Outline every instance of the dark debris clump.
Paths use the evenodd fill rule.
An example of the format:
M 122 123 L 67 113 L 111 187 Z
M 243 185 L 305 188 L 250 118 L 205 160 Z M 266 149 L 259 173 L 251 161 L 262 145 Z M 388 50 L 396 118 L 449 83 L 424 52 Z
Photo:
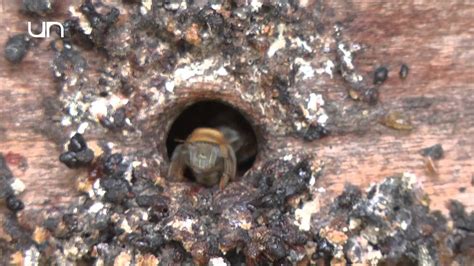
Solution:
M 29 37 L 25 34 L 20 34 L 12 36 L 8 39 L 4 49 L 4 55 L 7 60 L 12 63 L 17 63 L 21 62 L 26 55 L 28 51 L 30 46 L 30 42 Z
M 294 195 L 299 194 L 306 190 L 307 190 L 307 186 L 312 174 L 312 172 L 308 165 L 308 161 L 303 161 L 297 165 L 282 177 L 282 180 L 278 182 L 273 181 L 271 186 L 263 190 L 260 197 L 252 203 L 255 207 L 270 208 L 274 208 L 280 206 L 284 206 L 284 204 L 288 198 Z
M 382 66 L 383 67 L 377 67 L 379 68 L 375 69 L 373 79 L 373 83 L 376 85 L 382 84 L 383 83 L 387 80 L 389 71 L 388 70 L 387 68 Z
M 344 191 L 335 201 L 328 214 L 328 219 L 318 218 L 313 220 L 320 228 L 315 231 L 316 237 L 320 243 L 322 237 L 334 246 L 331 252 L 326 257 L 332 257 L 332 262 L 384 264 L 394 265 L 405 264 L 420 264 L 429 265 L 438 263 L 447 259 L 445 252 L 447 243 L 440 243 L 439 239 L 445 239 L 449 232 L 446 219 L 438 212 L 430 212 L 425 197 L 417 186 L 415 176 L 408 174 L 402 176 L 390 177 L 371 187 L 365 196 L 356 186 L 347 185 Z M 457 225 L 461 228 L 472 222 L 472 217 L 466 215 L 461 205 L 453 202 L 451 215 Z M 451 252 L 457 253 L 456 248 L 452 247 Z M 324 242 L 318 245 L 327 246 Z M 452 245 L 458 247 L 459 243 Z
M 6 201 L 8 209 L 14 212 L 20 211 L 20 210 L 24 209 L 24 203 L 14 195 L 10 195 L 12 196 L 7 197 Z
M 441 144 L 437 144 L 430 147 L 426 148 L 425 148 L 420 151 L 421 155 L 425 157 L 429 157 L 434 160 L 438 160 L 443 158 L 444 152 L 444 151 Z
M 84 139 L 82 135 L 77 132 L 70 140 L 68 146 L 68 151 L 61 154 L 59 158 L 60 161 L 70 168 L 77 168 L 87 166 L 91 164 L 94 158 L 94 154 L 92 150 L 88 148 Z
M 448 205 L 450 215 L 454 222 L 454 226 L 455 228 L 467 231 L 472 232 L 474 233 L 474 213 L 468 214 L 466 212 L 464 207 L 460 202 L 456 201 L 451 201 Z
M 22 0 L 23 3 L 22 7 L 25 12 L 41 16 L 43 16 L 51 12 L 53 9 L 54 0 Z
M 408 77 L 409 72 L 409 68 L 407 64 L 402 64 L 400 68 L 399 75 L 400 79 L 404 80 L 405 79 Z
M 445 219 L 429 212 L 409 178 L 389 178 L 372 188 L 366 196 L 355 186 L 347 186 L 343 194 L 335 199 L 332 208 L 310 209 L 311 229 L 303 230 L 296 221 L 296 212 L 304 212 L 305 204 L 315 199 L 314 182 L 321 173 L 312 169 L 312 160 L 306 159 L 286 161 L 279 159 L 270 160 L 259 169 L 227 185 L 225 189 L 206 188 L 192 182 L 173 183 L 158 175 L 156 147 L 148 142 L 137 149 L 119 152 L 106 151 L 96 158 L 81 134 L 76 134 L 69 141 L 66 152 L 61 154 L 60 161 L 72 168 L 84 167 L 87 176 L 80 180 L 81 194 L 77 202 L 65 208 L 53 208 L 42 213 L 46 220 L 31 232 L 22 228 L 15 219 L 8 220 L 7 231 L 14 241 L 22 238 L 18 253 L 11 254 L 34 264 L 41 260 L 50 264 L 157 265 L 218 265 L 236 263 L 251 265 L 301 265 L 338 263 L 418 263 L 428 265 L 440 258 L 437 251 L 437 235 L 446 233 Z M 264 110 L 272 110 L 285 117 L 282 128 L 293 132 L 308 141 L 318 140 L 330 133 L 318 119 L 326 115 L 317 94 L 310 92 L 317 103 L 309 107 L 308 94 L 298 100 L 293 95 L 297 86 L 306 86 L 305 78 L 318 72 L 311 65 L 320 54 L 315 55 L 314 50 L 325 50 L 316 35 L 330 30 L 313 14 L 293 1 L 283 1 L 272 5 L 264 1 L 248 5 L 245 1 L 213 1 L 212 6 L 200 1 L 148 1 L 126 1 L 112 5 L 86 0 L 75 10 L 82 15 L 65 20 L 65 39 L 51 43 L 56 56 L 53 62 L 54 75 L 61 83 L 59 99 L 68 115 L 61 121 L 62 127 L 92 120 L 113 131 L 125 130 L 129 124 L 147 124 L 144 118 L 155 117 L 154 108 L 162 106 L 173 97 L 174 86 L 196 72 L 227 73 L 243 87 L 256 88 L 263 85 L 262 97 L 282 105 L 274 109 L 263 106 Z M 365 85 L 352 63 L 352 56 L 359 48 L 343 40 L 341 31 L 336 30 L 336 41 L 329 46 L 336 46 L 339 72 L 350 85 L 350 97 L 371 104 L 378 103 L 379 90 Z M 469 250 L 472 239 L 466 225 L 471 220 L 456 207 L 457 224 L 462 232 L 451 240 L 453 253 Z M 0 168 L 3 195 L 13 212 L 22 208 L 10 190 L 9 173 Z M 217 62 L 207 63 L 224 66 L 218 71 L 200 68 L 195 63 L 217 55 Z M 10 49 L 13 61 L 21 61 L 26 49 Z M 143 135 L 122 136 L 128 140 L 124 146 L 134 146 Z M 329 63 L 322 71 L 333 77 Z M 92 60 L 84 50 L 98 56 Z M 92 75 L 89 68 L 97 70 L 100 75 Z M 333 62 L 325 54 L 325 62 Z
M 96 9 L 91 0 L 87 0 L 81 5 L 80 10 L 87 18 L 93 29 L 91 34 L 91 38 L 94 43 L 97 47 L 103 47 L 105 44 L 105 40 L 108 32 L 111 26 L 117 21 L 120 14 L 119 10 L 113 6 L 106 14 L 100 14 Z
M 453 226 L 453 233 L 449 235 L 447 240 L 448 246 L 452 249 L 455 256 L 454 260 L 460 265 L 467 264 L 472 264 L 474 256 L 474 212 L 467 214 L 463 205 L 459 201 L 452 200 L 448 205 L 449 212 L 452 219 L 454 223 Z
M 126 112 L 125 108 L 118 108 L 112 115 L 105 117 L 100 118 L 100 123 L 105 127 L 113 131 L 118 130 L 124 127 L 125 126 Z
M 270 264 L 295 265 L 346 263 L 428 264 L 447 259 L 440 250 L 448 249 L 459 260 L 465 260 L 472 249 L 473 214 L 468 215 L 461 204 L 453 201 L 450 206 L 451 215 L 454 222 L 454 234 L 450 234 L 446 219 L 438 213 L 430 211 L 413 175 L 390 177 L 371 187 L 365 194 L 357 186 L 347 185 L 343 193 L 334 200 L 328 209 L 314 210 L 310 231 L 301 230 L 295 222 L 295 211 L 304 209 L 295 199 L 311 199 L 309 182 L 319 174 L 312 171 L 309 159 L 303 159 L 295 165 L 283 160 L 271 160 L 251 176 L 232 182 L 222 191 L 217 188 L 206 188 L 190 182 L 170 183 L 159 183 L 149 176 L 146 167 L 134 167 L 127 156 L 119 153 L 105 153 L 96 160 L 94 167 L 98 169 L 90 189 L 80 199 L 78 203 L 65 210 L 49 212 L 42 226 L 35 229 L 30 238 L 37 244 L 27 244 L 26 249 L 36 251 L 42 259 L 52 259 L 53 253 L 47 252 L 53 247 L 62 247 L 61 252 L 54 252 L 54 261 L 63 260 L 101 262 L 107 264 L 128 263 L 145 260 L 151 263 L 164 262 L 172 264 L 192 264 L 196 265 L 238 262 L 255 265 Z M 76 137 L 70 144 L 70 149 L 80 150 L 84 145 L 82 138 Z M 447 243 L 438 241 L 447 238 Z
M 8 166 L 5 158 L 1 152 L 0 154 L 0 201 L 4 201 L 8 209 L 13 212 L 17 212 L 24 209 L 24 203 L 16 196 L 23 191 L 18 191 L 17 187 L 15 191 L 15 182 L 22 182 L 14 178 L 13 174 Z
M 317 140 L 329 135 L 330 133 L 328 129 L 318 124 L 319 125 L 311 125 L 307 128 L 305 133 L 303 135 L 303 139 L 306 141 L 312 141 Z
M 277 160 L 267 165 L 257 176 L 273 174 L 271 182 L 250 191 L 244 183 L 253 181 L 247 180 L 231 182 L 223 192 L 216 188 L 205 188 L 193 183 L 173 183 L 158 185 L 146 176 L 144 169 L 133 171 L 127 157 L 119 153 L 105 154 L 98 158 L 95 167 L 100 168 L 90 191 L 80 198 L 80 202 L 65 210 L 51 210 L 42 226 L 35 229 L 32 238 L 35 243 L 29 250 L 36 250 L 42 259 L 52 259 L 57 262 L 65 260 L 99 262 L 106 264 L 129 263 L 140 260 L 167 262 L 171 264 L 184 264 L 188 263 L 196 265 L 213 264 L 222 261 L 235 261 L 235 252 L 245 257 L 245 262 L 259 265 L 263 263 L 274 263 L 295 264 L 307 257 L 304 246 L 309 240 L 309 235 L 300 231 L 293 221 L 295 208 L 290 202 L 292 197 L 304 195 L 308 193 L 308 183 L 313 174 L 308 160 L 281 168 L 282 162 Z M 79 150 L 85 146 L 81 138 L 77 136 L 70 143 L 70 150 Z M 53 253 L 48 252 L 54 247 L 61 247 L 60 251 Z

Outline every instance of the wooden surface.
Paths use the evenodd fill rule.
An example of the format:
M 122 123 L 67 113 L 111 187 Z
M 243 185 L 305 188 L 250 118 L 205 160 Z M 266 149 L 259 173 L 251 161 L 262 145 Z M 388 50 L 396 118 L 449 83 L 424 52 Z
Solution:
M 381 101 L 375 110 L 381 114 L 389 110 L 399 110 L 411 117 L 415 128 L 412 132 L 400 132 L 380 125 L 378 116 L 371 116 L 366 120 L 351 120 L 350 114 L 340 116 L 341 126 L 330 136 L 311 144 L 318 157 L 325 162 L 325 170 L 321 183 L 329 192 L 328 196 L 334 196 L 341 192 L 346 181 L 365 187 L 390 175 L 403 172 L 415 173 L 430 198 L 433 209 L 439 209 L 446 213 L 445 202 L 454 198 L 468 206 L 468 210 L 474 209 L 474 188 L 471 184 L 474 172 L 474 3 L 470 1 L 382 1 L 364 0 L 354 1 L 332 0 L 326 4 L 334 9 L 334 16 L 349 20 L 346 33 L 353 40 L 368 46 L 356 61 L 357 67 L 366 74 L 373 70 L 374 66 L 382 64 L 388 66 L 391 71 L 389 80 L 381 87 Z M 49 97 L 55 97 L 55 87 L 50 66 L 53 54 L 48 48 L 48 42 L 43 42 L 31 50 L 21 65 L 13 66 L 0 56 L 0 152 L 20 155 L 26 158 L 28 167 L 24 168 L 14 162 L 9 165 L 15 176 L 26 184 L 26 190 L 21 197 L 25 201 L 27 211 L 45 207 L 64 206 L 74 198 L 73 177 L 79 173 L 62 166 L 57 159 L 61 151 L 52 139 L 56 134 L 43 135 L 45 121 L 52 118 L 46 114 L 44 102 Z M 27 18 L 17 14 L 15 6 L 16 0 L 0 9 L 0 21 L 4 29 L 0 37 L 2 49 L 8 37 L 17 32 L 25 32 Z M 419 150 L 438 143 L 442 144 L 445 151 L 444 158 L 436 162 L 439 174 L 434 176 L 427 174 L 425 164 Z M 331 101 L 348 102 L 345 83 L 338 77 L 329 85 L 338 88 L 327 93 Z M 410 74 L 404 82 L 397 78 L 399 66 L 403 62 L 410 66 Z M 300 141 L 291 141 L 291 148 L 298 149 L 307 144 Z

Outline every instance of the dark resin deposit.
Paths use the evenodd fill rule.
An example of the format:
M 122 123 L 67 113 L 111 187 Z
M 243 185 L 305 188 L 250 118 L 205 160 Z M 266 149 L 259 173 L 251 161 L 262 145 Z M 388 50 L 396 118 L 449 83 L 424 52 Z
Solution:
M 395 113 L 380 109 L 379 98 L 384 91 L 379 89 L 388 77 L 388 69 L 383 67 L 370 74 L 358 69 L 352 59 L 365 48 L 345 37 L 344 23 L 323 15 L 325 6 L 317 1 L 144 0 L 126 1 L 86 1 L 67 7 L 68 15 L 64 20 L 65 38 L 49 40 L 54 57 L 51 72 L 57 84 L 57 93 L 47 113 L 50 118 L 39 131 L 54 140 L 61 155 L 57 158 L 74 176 L 72 182 L 78 194 L 72 203 L 38 211 L 33 218 L 27 215 L 20 193 L 26 188 L 13 175 L 0 155 L 0 200 L 4 202 L 6 214 L 0 233 L 0 264 L 57 265 L 342 265 L 350 264 L 383 265 L 471 265 L 474 246 L 474 214 L 467 214 L 463 205 L 455 201 L 449 203 L 450 219 L 430 210 L 429 201 L 415 175 L 404 173 L 383 179 L 366 189 L 347 184 L 341 196 L 330 198 L 324 186 L 324 156 L 286 146 L 290 139 L 307 144 L 331 138 L 332 132 L 345 133 L 344 123 L 355 123 L 387 113 L 382 124 L 394 129 L 410 131 L 413 126 Z M 250 148 L 243 145 L 236 178 L 223 188 L 202 186 L 190 178 L 184 182 L 171 182 L 166 175 L 173 150 L 195 127 L 216 126 L 233 126 L 251 138 Z M 348 89 L 341 97 L 347 100 L 346 105 L 332 103 L 328 88 L 319 88 L 322 79 L 342 82 Z M 53 1 L 24 1 L 23 11 L 31 15 L 48 16 L 54 13 Z M 23 40 L 17 39 L 6 44 L 5 58 L 19 64 L 28 49 Z M 441 144 L 419 151 L 422 155 L 438 160 L 444 157 Z M 201 111 L 200 105 L 216 107 L 210 112 Z M 364 110 L 364 115 L 355 115 L 351 108 Z

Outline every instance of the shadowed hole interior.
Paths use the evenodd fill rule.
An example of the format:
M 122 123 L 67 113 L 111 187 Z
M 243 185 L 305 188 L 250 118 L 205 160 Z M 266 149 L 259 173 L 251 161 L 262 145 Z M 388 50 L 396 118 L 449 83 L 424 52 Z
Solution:
M 185 109 L 176 119 L 173 123 L 168 133 L 166 144 L 168 157 L 170 159 L 176 147 L 192 133 L 194 129 L 201 127 L 208 127 L 212 128 L 227 127 L 235 130 L 243 141 L 243 145 L 239 150 L 235 151 L 238 164 L 237 167 L 237 175 L 242 176 L 245 172 L 251 168 L 256 158 L 258 151 L 257 137 L 251 124 L 239 110 L 226 103 L 218 101 L 201 101 L 193 104 Z M 185 175 L 191 178 L 190 171 L 186 171 Z

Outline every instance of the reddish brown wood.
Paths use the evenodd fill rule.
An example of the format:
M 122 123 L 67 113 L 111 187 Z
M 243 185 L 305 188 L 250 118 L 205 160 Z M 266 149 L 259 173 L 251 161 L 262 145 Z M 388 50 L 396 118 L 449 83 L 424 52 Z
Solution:
M 356 114 L 338 115 L 333 123 L 337 123 L 339 130 L 323 140 L 316 142 L 310 147 L 325 164 L 325 169 L 321 184 L 330 192 L 328 196 L 334 196 L 341 192 L 345 182 L 350 182 L 364 187 L 387 176 L 403 172 L 415 173 L 430 197 L 432 208 L 446 211 L 445 204 L 447 200 L 455 199 L 464 203 L 470 210 L 474 209 L 474 189 L 471 183 L 474 173 L 474 68 L 474 5 L 468 1 L 383 1 L 361 0 L 357 1 L 333 0 L 326 5 L 332 8 L 335 17 L 348 22 L 349 27 L 346 33 L 352 40 L 367 46 L 356 62 L 361 71 L 366 74 L 373 70 L 374 65 L 384 64 L 391 69 L 390 78 L 381 89 L 381 102 L 376 110 L 381 114 L 388 110 L 399 110 L 410 116 L 416 129 L 410 132 L 400 132 L 380 125 L 377 113 L 364 118 L 362 110 Z M 55 84 L 49 67 L 53 54 L 48 48 L 48 42 L 40 42 L 38 47 L 32 50 L 20 65 L 13 66 L 0 56 L 0 152 L 5 154 L 11 151 L 27 158 L 28 167 L 25 171 L 14 165 L 10 166 L 15 176 L 23 181 L 27 187 L 21 198 L 26 204 L 26 211 L 32 211 L 44 207 L 67 205 L 75 195 L 73 177 L 81 173 L 67 169 L 58 162 L 60 151 L 52 139 L 56 137 L 53 131 L 48 137 L 41 133 L 46 118 L 43 101 L 48 97 L 55 97 Z M 26 18 L 16 12 L 16 3 L 4 2 L 5 6 L 0 11 L 0 21 L 4 29 L 0 39 L 1 47 L 13 33 L 26 31 Z M 445 158 L 435 162 L 439 172 L 435 178 L 426 173 L 426 166 L 418 150 L 440 142 L 445 150 Z M 322 81 L 329 99 L 342 106 L 349 103 L 346 90 L 347 86 L 339 79 Z M 404 82 L 397 78 L 399 66 L 403 61 L 410 66 L 410 74 Z M 309 145 L 298 140 L 282 138 L 281 142 L 296 150 Z M 466 188 L 465 192 L 460 193 L 459 188 Z

